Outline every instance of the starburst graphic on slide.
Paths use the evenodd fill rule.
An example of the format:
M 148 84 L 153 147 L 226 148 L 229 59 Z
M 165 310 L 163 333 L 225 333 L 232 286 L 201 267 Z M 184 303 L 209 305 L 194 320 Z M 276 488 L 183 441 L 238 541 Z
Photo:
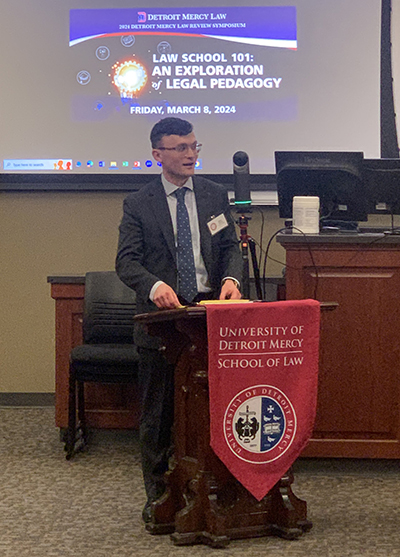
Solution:
M 140 93 L 143 89 L 147 81 L 147 73 L 145 68 L 141 63 L 131 60 L 123 62 L 119 62 L 113 65 L 112 69 L 114 73 L 112 82 L 117 88 L 122 98 L 132 98 Z

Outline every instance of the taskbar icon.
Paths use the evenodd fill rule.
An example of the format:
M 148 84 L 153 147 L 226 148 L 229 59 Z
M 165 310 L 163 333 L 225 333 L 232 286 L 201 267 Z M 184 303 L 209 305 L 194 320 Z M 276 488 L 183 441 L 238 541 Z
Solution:
M 84 170 L 85 168 L 90 169 L 97 167 L 100 169 L 111 170 L 113 171 L 118 170 L 130 170 L 128 169 L 136 170 L 151 169 L 155 164 L 159 167 L 163 167 L 160 162 L 154 163 L 152 160 L 148 159 L 143 162 L 139 160 L 134 160 L 132 164 L 126 160 L 121 161 L 113 160 L 108 161 L 104 160 L 100 160 L 96 161 L 90 159 L 86 161 L 78 160 L 74 162 L 75 168 L 80 170 Z M 200 165 L 196 164 L 196 168 L 201 168 L 201 162 Z

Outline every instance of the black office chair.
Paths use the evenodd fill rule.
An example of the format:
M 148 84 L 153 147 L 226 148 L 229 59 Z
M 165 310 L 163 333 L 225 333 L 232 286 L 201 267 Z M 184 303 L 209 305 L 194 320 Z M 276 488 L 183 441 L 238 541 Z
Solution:
M 69 383 L 69 402 L 68 425 L 65 448 L 67 461 L 87 444 L 87 433 L 85 413 L 84 382 L 111 383 L 131 383 L 136 381 L 139 357 L 133 341 L 133 320 L 136 310 L 136 297 L 135 292 L 122 283 L 115 272 L 106 271 L 104 272 L 90 272 L 86 274 L 83 322 L 83 344 L 72 349 L 70 354 Z M 76 422 L 76 393 L 78 397 L 78 426 Z

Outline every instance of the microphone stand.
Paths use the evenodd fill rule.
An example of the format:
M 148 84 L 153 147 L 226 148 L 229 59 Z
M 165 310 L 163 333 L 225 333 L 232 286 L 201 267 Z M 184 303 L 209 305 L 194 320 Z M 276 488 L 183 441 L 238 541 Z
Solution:
M 253 238 L 248 233 L 248 221 L 251 219 L 243 212 L 239 217 L 238 223 L 240 230 L 240 239 L 243 267 L 243 284 L 242 291 L 244 299 L 250 299 L 250 284 L 249 261 L 249 257 L 248 253 L 250 247 L 250 251 L 254 274 L 257 297 L 257 299 L 262 300 L 263 298 L 260 278 L 259 267 L 256 255 L 256 244 Z
M 250 299 L 250 287 L 249 264 L 248 249 L 250 248 L 254 273 L 257 297 L 260 301 L 263 299 L 260 279 L 259 268 L 256 255 L 256 246 L 255 242 L 248 233 L 248 221 L 250 217 L 246 216 L 246 211 L 251 212 L 250 208 L 251 200 L 250 189 L 249 158 L 246 152 L 242 151 L 237 151 L 233 157 L 234 183 L 235 199 L 234 201 L 237 208 L 237 213 L 242 213 L 237 222 L 240 228 L 240 237 L 243 265 L 243 280 L 242 291 L 244 298 Z

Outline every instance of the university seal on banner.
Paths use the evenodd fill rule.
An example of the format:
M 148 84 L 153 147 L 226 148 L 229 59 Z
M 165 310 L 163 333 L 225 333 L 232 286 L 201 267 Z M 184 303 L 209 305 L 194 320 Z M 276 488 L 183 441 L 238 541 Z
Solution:
M 246 462 L 257 464 L 264 464 L 277 460 L 288 450 L 292 443 L 296 433 L 297 420 L 293 406 L 288 397 L 279 389 L 270 385 L 257 385 L 246 389 L 237 394 L 231 401 L 226 410 L 224 418 L 224 433 L 226 442 L 233 453 L 240 459 Z

